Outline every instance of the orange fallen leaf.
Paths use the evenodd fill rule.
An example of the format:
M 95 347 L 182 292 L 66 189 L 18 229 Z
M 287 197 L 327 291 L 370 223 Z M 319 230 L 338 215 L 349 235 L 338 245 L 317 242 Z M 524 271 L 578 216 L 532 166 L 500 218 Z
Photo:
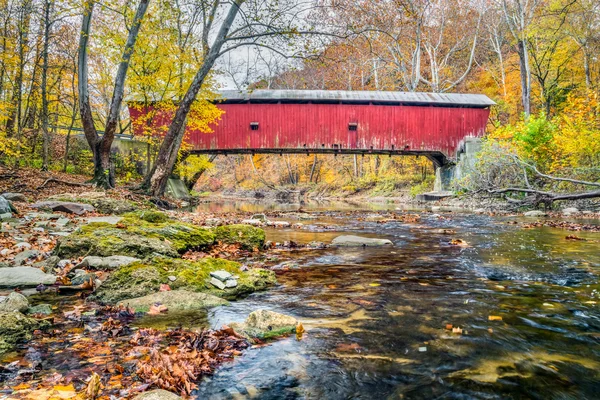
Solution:
M 169 309 L 165 306 L 161 304 L 158 303 L 151 306 L 148 312 L 149 315 L 158 315 L 164 312 L 167 312 L 168 310 Z
M 461 239 L 452 239 L 450 242 L 451 246 L 452 245 L 463 247 L 467 247 L 468 245 L 469 244 L 465 241 Z
M 169 285 L 167 284 L 161 284 L 159 290 L 161 292 L 167 291 L 171 291 L 171 289 Z
M 452 330 L 453 326 L 452 324 L 446 324 L 446 330 Z
M 489 321 L 502 321 L 502 317 L 500 316 L 496 316 L 490 315 L 488 318 Z

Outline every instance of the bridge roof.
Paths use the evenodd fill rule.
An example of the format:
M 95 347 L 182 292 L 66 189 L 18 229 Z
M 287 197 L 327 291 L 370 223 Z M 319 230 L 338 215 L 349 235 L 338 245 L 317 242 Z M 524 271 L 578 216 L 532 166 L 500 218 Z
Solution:
M 316 103 L 340 103 L 358 104 L 365 103 L 384 104 L 427 105 L 445 107 L 461 107 L 484 108 L 497 104 L 483 94 L 436 93 L 416 92 L 382 91 L 354 91 L 332 90 L 261 90 L 247 91 L 225 90 L 219 92 L 224 99 L 223 103 L 241 103 L 245 102 L 258 103 L 274 103 L 278 102 L 295 103 L 311 102 Z

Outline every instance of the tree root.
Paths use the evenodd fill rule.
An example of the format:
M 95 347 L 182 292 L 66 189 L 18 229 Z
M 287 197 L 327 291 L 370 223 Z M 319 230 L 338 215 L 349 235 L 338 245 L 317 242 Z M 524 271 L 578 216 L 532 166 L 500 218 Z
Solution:
M 36 188 L 36 190 L 38 190 L 44 188 L 47 184 L 52 183 L 58 183 L 67 185 L 71 186 L 86 187 L 92 187 L 93 185 L 89 183 L 83 183 L 71 182 L 58 179 L 54 178 L 48 178 L 43 184 Z

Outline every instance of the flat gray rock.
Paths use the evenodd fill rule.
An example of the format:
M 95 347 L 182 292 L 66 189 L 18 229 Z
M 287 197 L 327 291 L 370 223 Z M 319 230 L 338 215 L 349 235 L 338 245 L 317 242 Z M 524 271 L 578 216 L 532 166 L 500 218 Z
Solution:
M 32 208 L 46 209 L 54 211 L 59 211 L 78 215 L 82 215 L 86 213 L 95 211 L 95 208 L 89 204 L 81 203 L 58 201 L 41 201 L 43 202 L 38 202 L 31 205 Z
M 157 389 L 142 393 L 133 398 L 133 400 L 180 400 L 183 399 L 179 396 L 170 392 L 161 389 Z
M 209 282 L 211 284 L 221 290 L 224 290 L 226 287 L 225 283 L 216 278 L 212 277 Z
M 238 284 L 236 279 L 229 279 L 225 281 L 225 287 L 228 288 L 232 288 L 237 287 L 237 283 Z
M 370 238 L 351 235 L 343 235 L 337 237 L 333 239 L 332 244 L 333 246 L 348 247 L 369 247 L 390 245 L 394 244 L 390 240 L 386 239 Z
M 222 270 L 217 270 L 219 271 L 214 271 L 210 272 L 210 276 L 215 278 L 223 282 L 231 278 L 232 276 L 232 274 L 226 271 Z
M 18 253 L 15 257 L 13 261 L 16 266 L 19 266 L 24 264 L 29 260 L 37 258 L 37 256 L 41 253 L 37 250 L 25 250 L 25 251 Z
M 37 268 L 29 267 L 14 267 L 12 268 L 4 268 L 0 269 L 0 287 L 34 287 L 40 284 L 51 285 L 56 282 L 56 276 L 44 273 L 43 271 Z
M 102 222 L 111 224 L 115 225 L 120 222 L 123 218 L 118 216 L 102 216 L 100 217 L 92 217 L 86 218 L 87 222 L 90 223 Z
M 531 211 L 525 212 L 523 215 L 527 217 L 542 217 L 546 216 L 546 213 L 542 211 L 538 210 L 533 210 Z
M 80 264 L 76 265 L 79 267 L 88 267 L 98 269 L 114 269 L 131 264 L 131 263 L 141 261 L 140 259 L 133 257 L 127 256 L 115 255 L 113 256 L 104 257 L 94 256 L 88 256 L 83 259 Z

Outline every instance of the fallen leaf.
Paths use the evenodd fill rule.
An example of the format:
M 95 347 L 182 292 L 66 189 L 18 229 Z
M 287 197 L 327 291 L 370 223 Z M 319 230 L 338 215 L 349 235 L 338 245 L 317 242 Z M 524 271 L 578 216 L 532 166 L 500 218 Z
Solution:
M 458 327 L 453 327 L 452 329 L 452 333 L 462 334 L 463 332 L 462 328 Z
M 462 247 L 467 247 L 468 245 L 468 243 L 462 239 L 453 239 L 448 243 L 451 245 Z
M 148 313 L 150 315 L 158 315 L 164 312 L 167 312 L 168 310 L 169 309 L 165 306 L 159 303 L 155 303 L 157 304 L 152 305 L 149 310 Z
M 451 324 L 446 324 L 446 330 L 451 330 L 453 329 L 453 325 Z
M 301 340 L 304 332 L 305 332 L 305 330 L 302 324 L 303 323 L 298 322 L 298 323 L 295 330 L 296 332 L 296 336 L 297 340 Z
M 171 289 L 169 285 L 167 284 L 161 284 L 159 290 L 160 292 L 171 291 Z
M 498 316 L 490 315 L 488 318 L 489 321 L 502 321 L 502 317 L 500 316 Z
M 88 380 L 88 382 L 85 390 L 84 395 L 85 400 L 95 400 L 98 396 L 99 392 L 102 387 L 100 376 L 97 373 L 93 372 L 91 376 Z
M 381 285 L 378 283 L 370 283 L 369 286 L 373 287 L 377 287 Z

